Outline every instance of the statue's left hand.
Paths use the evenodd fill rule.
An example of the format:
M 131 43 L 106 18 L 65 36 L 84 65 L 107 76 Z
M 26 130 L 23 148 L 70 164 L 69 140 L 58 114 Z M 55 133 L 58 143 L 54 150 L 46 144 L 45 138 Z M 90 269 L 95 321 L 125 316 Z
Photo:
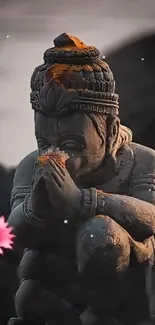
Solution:
M 66 168 L 64 168 L 57 162 L 51 158 L 50 161 L 50 167 L 49 171 L 50 173 L 50 177 L 46 177 L 46 175 L 44 175 L 45 182 L 47 191 L 48 192 L 49 200 L 52 206 L 55 206 L 58 212 L 67 214 L 68 217 L 72 217 L 72 216 L 80 211 L 81 199 L 81 192 L 76 185 L 70 175 Z

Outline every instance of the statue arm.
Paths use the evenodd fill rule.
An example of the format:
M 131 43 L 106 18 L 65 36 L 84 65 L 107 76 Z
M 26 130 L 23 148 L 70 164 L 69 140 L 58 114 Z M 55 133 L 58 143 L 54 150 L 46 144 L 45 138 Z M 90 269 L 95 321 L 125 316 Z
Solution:
M 153 190 L 150 195 L 153 199 L 148 202 L 138 198 L 138 191 L 133 188 L 130 196 L 113 194 L 104 193 L 103 191 L 94 189 L 83 190 L 88 197 L 88 190 L 89 192 L 89 204 L 83 201 L 85 207 L 81 216 L 85 218 L 95 217 L 95 215 L 107 215 L 113 219 L 130 233 L 134 239 L 138 241 L 142 241 L 155 233 L 155 191 Z M 143 194 L 145 198 L 145 189 Z M 146 192 L 146 198 L 148 193 Z
M 151 236 L 155 234 L 155 207 L 153 203 L 147 202 L 138 198 L 138 193 L 134 192 L 132 196 L 109 194 L 101 192 L 98 192 L 97 196 L 98 196 L 97 214 L 102 214 L 110 216 L 114 220 L 130 233 L 133 238 L 138 241 L 142 241 Z M 154 195 L 155 198 L 155 192 Z
M 27 194 L 24 199 L 15 199 L 14 203 L 12 207 L 11 213 L 9 217 L 8 222 L 11 227 L 13 227 L 13 231 L 16 237 L 17 243 L 18 243 L 24 247 L 31 248 L 42 244 L 47 241 L 47 237 L 45 235 L 46 228 L 45 223 L 42 219 L 36 217 L 33 213 L 31 209 L 30 198 L 30 194 Z M 21 188 L 22 191 L 25 188 Z
M 32 156 L 27 156 L 18 166 L 15 174 L 13 188 L 11 198 L 11 213 L 8 220 L 9 225 L 13 228 L 14 233 L 16 236 L 16 242 L 23 246 L 28 248 L 37 246 L 42 245 L 46 242 L 47 244 L 47 236 L 46 231 L 47 229 L 45 219 L 43 220 L 34 215 L 31 208 L 31 189 L 32 175 L 35 161 L 36 157 Z
M 135 240 L 142 241 L 155 233 L 155 154 L 153 150 L 146 148 L 146 153 L 138 149 L 136 154 L 135 163 L 129 183 L 128 188 L 128 196 L 124 195 L 120 195 L 104 193 L 102 190 L 90 189 L 83 190 L 85 195 L 89 196 L 89 210 L 92 211 L 92 217 L 98 214 L 108 215 L 129 232 Z M 84 210 L 86 215 L 88 215 L 86 207 Z M 83 196 L 84 199 L 84 193 Z

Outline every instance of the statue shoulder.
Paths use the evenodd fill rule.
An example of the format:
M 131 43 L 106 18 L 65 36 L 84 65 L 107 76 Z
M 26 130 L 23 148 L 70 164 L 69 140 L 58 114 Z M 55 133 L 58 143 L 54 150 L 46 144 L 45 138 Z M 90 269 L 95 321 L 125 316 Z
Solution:
M 38 156 L 38 150 L 32 152 L 22 159 L 22 160 L 17 167 L 15 173 L 14 178 L 13 187 L 22 186 L 31 186 L 32 178 L 33 171 L 35 162 Z
M 134 156 L 134 165 L 133 172 L 135 172 L 139 174 L 155 174 L 155 150 L 152 149 L 148 147 L 136 143 L 132 143 L 129 145 L 133 152 Z

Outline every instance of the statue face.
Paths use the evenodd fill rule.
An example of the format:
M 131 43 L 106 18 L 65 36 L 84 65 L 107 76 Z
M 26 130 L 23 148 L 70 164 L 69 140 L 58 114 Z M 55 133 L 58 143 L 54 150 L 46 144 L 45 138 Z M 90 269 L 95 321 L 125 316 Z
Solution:
M 76 113 L 65 116 L 51 118 L 42 114 L 37 112 L 35 116 L 35 132 L 38 145 L 39 153 L 41 154 L 51 147 L 58 148 L 65 151 L 70 157 L 67 162 L 66 166 L 71 175 L 75 180 L 87 173 L 98 168 L 103 160 L 105 155 L 105 141 L 99 136 L 91 118 L 87 114 Z

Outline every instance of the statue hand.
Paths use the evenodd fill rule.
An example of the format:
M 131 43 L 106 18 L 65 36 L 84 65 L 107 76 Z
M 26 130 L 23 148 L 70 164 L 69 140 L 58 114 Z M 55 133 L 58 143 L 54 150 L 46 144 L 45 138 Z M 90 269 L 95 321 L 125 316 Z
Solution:
M 45 218 L 48 216 L 51 216 L 52 209 L 51 208 L 51 204 L 49 203 L 47 190 L 46 188 L 44 176 L 46 171 L 42 165 L 37 161 L 35 165 L 35 169 L 34 171 L 32 188 L 31 195 L 31 204 L 33 213 L 38 217 Z M 52 208 L 54 209 L 54 205 Z
M 45 173 L 44 177 L 46 189 L 47 189 L 50 204 L 55 207 L 58 213 L 58 215 L 62 215 L 62 217 L 66 215 L 67 218 L 71 217 L 75 214 L 80 210 L 81 196 L 81 192 L 76 185 L 70 175 L 66 168 L 64 168 L 57 162 L 52 159 L 50 159 L 50 165 L 48 170 L 48 174 Z

